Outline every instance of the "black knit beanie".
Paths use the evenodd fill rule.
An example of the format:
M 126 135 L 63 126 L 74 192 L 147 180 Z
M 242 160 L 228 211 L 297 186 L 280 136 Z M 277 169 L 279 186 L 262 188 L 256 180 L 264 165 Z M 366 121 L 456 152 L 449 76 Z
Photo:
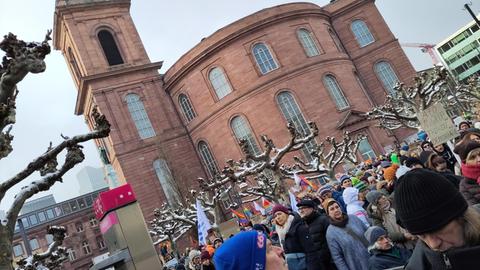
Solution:
M 399 224 L 413 234 L 421 234 L 435 231 L 442 228 L 455 218 L 459 217 L 464 213 L 468 206 L 466 201 L 458 190 L 443 176 L 432 171 L 424 169 L 416 169 L 406 173 L 396 188 L 394 199 L 396 207 L 397 220 L 400 221 Z

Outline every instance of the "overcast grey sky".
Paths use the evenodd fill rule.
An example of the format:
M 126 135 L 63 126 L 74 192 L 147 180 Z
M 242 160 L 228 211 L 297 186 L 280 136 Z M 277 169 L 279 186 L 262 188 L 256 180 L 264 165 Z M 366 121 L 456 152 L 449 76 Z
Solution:
M 38 75 L 29 74 L 19 85 L 20 93 L 17 99 L 17 123 L 14 127 L 14 151 L 7 159 L 0 161 L 0 181 L 7 179 L 26 166 L 32 159 L 45 151 L 49 142 L 60 143 L 60 133 L 70 136 L 87 131 L 83 116 L 73 115 L 77 92 L 62 55 L 56 50 L 46 58 L 47 66 L 46 72 Z M 200 41 L 222 27 L 259 10 L 280 4 L 298 1 L 264 0 L 223 1 L 219 0 L 178 0 L 174 1 L 158 0 L 132 0 L 131 14 L 152 62 L 164 60 L 164 65 L 160 72 L 165 72 L 177 59 Z M 400 1 L 388 0 L 377 0 L 376 4 L 392 31 L 401 42 L 438 43 L 472 20 L 462 6 L 467 1 L 451 0 L 404 0 Z M 41 41 L 47 29 L 51 29 L 53 25 L 54 0 L 0 0 L 0 34 L 14 33 L 21 39 L 28 41 Z M 62 201 L 79 195 L 75 175 L 82 166 L 89 165 L 96 167 L 101 165 L 94 143 L 85 143 L 86 160 L 64 176 L 64 183 L 55 185 L 49 192 L 43 192 L 41 196 L 53 193 L 57 201 Z M 417 71 L 431 66 L 431 61 L 428 55 L 415 48 L 404 48 Z M 10 191 L 0 205 L 0 209 L 7 209 L 20 186 Z M 480 11 L 480 0 L 473 0 L 472 8 L 476 14 Z M 328 3 L 328 0 L 310 1 L 322 6 Z M 25 185 L 39 176 L 38 173 L 26 180 Z

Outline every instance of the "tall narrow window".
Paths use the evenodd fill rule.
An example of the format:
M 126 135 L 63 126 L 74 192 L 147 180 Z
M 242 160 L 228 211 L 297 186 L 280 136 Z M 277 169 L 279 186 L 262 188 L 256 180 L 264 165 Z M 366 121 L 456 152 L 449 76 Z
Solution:
M 88 241 L 84 241 L 83 243 L 82 241 L 82 249 L 85 255 L 87 255 L 91 253 L 91 249 L 89 245 Z
M 244 118 L 240 116 L 237 116 L 232 119 L 230 124 L 235 136 L 238 141 L 242 140 L 242 139 L 246 141 L 250 153 L 255 154 L 255 155 L 260 154 L 260 150 L 256 142 L 247 122 Z
M 332 39 L 333 40 L 336 47 L 339 52 L 345 52 L 344 48 L 339 39 L 336 33 L 330 28 L 328 28 L 328 31 Z
M 382 83 L 388 94 L 394 94 L 395 92 L 394 88 L 397 82 L 398 82 L 398 78 L 395 73 L 393 69 L 389 63 L 385 61 L 381 61 L 377 63 L 374 65 L 375 72 Z
M 252 49 L 255 60 L 262 74 L 265 74 L 277 68 L 278 67 L 269 50 L 266 45 L 262 43 L 258 43 Z
M 98 249 L 102 250 L 102 249 L 106 248 L 105 241 L 104 243 L 103 237 L 100 236 L 96 238 L 97 245 Z
M 231 87 L 222 69 L 215 67 L 209 73 L 209 79 L 215 91 L 218 98 L 219 99 L 221 99 L 227 95 L 232 91 Z
M 71 248 L 67 250 L 69 260 L 72 261 L 76 260 L 77 259 L 76 255 L 76 251 L 73 249 Z
M 181 197 L 177 187 L 175 181 L 167 164 L 165 160 L 161 159 L 158 159 L 153 162 L 153 166 L 158 179 L 166 197 L 167 201 L 170 206 L 179 206 L 181 202 Z
M 196 115 L 190 102 L 188 98 L 185 94 L 180 94 L 179 97 L 179 103 L 184 115 L 185 119 L 187 123 L 194 119 L 196 116 Z
M 131 117 L 134 122 L 140 137 L 142 139 L 150 138 L 155 136 L 155 132 L 152 126 L 146 111 L 143 103 L 140 98 L 137 94 L 128 94 L 126 97 L 127 106 L 130 113 Z
M 105 55 L 106 58 L 110 66 L 121 64 L 125 63 L 124 62 L 121 55 L 116 43 L 116 42 L 113 36 L 109 31 L 105 30 L 101 30 L 98 34 L 98 38 Z
M 368 140 L 369 139 L 365 139 L 361 140 L 358 147 L 358 151 L 359 151 L 361 155 L 363 160 L 373 159 L 376 157 L 375 153 Z
M 351 29 L 360 47 L 364 47 L 371 43 L 375 42 L 374 38 L 365 22 L 361 20 L 356 20 L 351 23 Z
M 203 164 L 207 171 L 208 175 L 208 176 L 213 178 L 219 171 L 216 163 L 206 142 L 202 141 L 198 143 L 198 150 L 200 154 Z
M 31 250 L 35 250 L 40 248 L 38 241 L 36 238 L 32 238 L 34 239 L 30 239 L 30 242 L 29 240 Z
M 295 127 L 298 132 L 304 135 L 308 135 L 310 133 L 308 125 L 295 100 L 291 93 L 287 91 L 284 91 L 277 96 L 277 101 L 284 117 L 287 121 L 293 123 Z M 315 148 L 315 144 L 311 141 L 302 149 L 302 151 L 307 159 L 311 160 L 312 158 L 310 151 Z
M 314 56 L 319 55 L 319 51 L 316 45 L 312 36 L 312 33 L 306 29 L 300 29 L 297 31 L 297 35 L 304 49 L 307 56 L 310 57 Z
M 79 69 L 78 64 L 71 48 L 69 46 L 68 51 L 68 55 L 69 61 L 71 65 L 74 75 L 75 78 L 73 78 L 77 81 L 81 78 L 81 74 Z
M 330 75 L 326 75 L 324 78 L 324 84 L 327 89 L 329 92 L 336 105 L 337 109 L 341 110 L 345 109 L 349 107 L 349 105 L 339 85 L 334 76 Z

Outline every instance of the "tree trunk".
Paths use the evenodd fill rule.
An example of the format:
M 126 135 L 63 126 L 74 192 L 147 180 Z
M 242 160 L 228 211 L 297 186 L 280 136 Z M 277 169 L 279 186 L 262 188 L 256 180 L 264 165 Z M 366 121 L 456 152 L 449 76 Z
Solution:
M 5 270 L 11 270 L 13 269 L 12 262 L 13 259 L 12 254 L 12 249 L 13 251 L 12 244 L 12 236 L 7 226 L 0 225 L 0 269 Z

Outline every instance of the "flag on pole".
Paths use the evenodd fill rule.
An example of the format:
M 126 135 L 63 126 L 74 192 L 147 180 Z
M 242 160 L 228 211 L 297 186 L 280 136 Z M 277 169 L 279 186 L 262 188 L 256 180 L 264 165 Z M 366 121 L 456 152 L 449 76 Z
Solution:
M 252 203 L 254 204 L 254 209 L 258 211 L 264 216 L 266 215 L 266 210 L 256 202 Z
M 231 209 L 232 213 L 238 220 L 239 224 L 247 224 L 249 221 L 247 217 L 243 214 L 239 212 L 234 210 L 235 209 Z
M 297 206 L 297 203 L 295 195 L 290 191 L 289 192 L 290 203 L 292 210 L 293 211 L 299 213 L 299 210 Z
M 206 245 L 206 241 L 208 233 L 208 230 L 212 228 L 212 227 L 199 200 L 197 200 L 196 203 L 197 218 L 198 238 L 200 244 Z
M 248 207 L 245 206 L 243 210 L 244 213 L 247 217 L 248 218 L 250 219 L 253 215 L 253 214 Z
M 264 209 L 271 207 L 272 203 L 271 205 L 271 202 L 266 199 L 262 197 L 262 205 Z
M 294 175 L 294 180 L 297 185 L 298 182 L 300 186 L 307 186 L 311 187 L 313 191 L 317 191 L 318 190 L 318 186 L 314 183 L 311 181 L 307 179 L 303 176 L 295 174 Z

